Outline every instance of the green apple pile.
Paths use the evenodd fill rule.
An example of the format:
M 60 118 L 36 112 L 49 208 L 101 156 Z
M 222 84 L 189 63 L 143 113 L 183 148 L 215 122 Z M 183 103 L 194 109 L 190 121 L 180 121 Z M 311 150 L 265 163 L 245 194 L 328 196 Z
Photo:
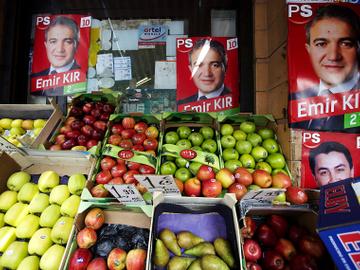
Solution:
M 0 266 L 5 268 L 14 269 L 40 269 L 47 270 L 58 269 L 72 228 L 74 218 L 80 203 L 80 195 L 85 185 L 86 179 L 84 175 L 80 174 L 74 174 L 69 177 L 67 185 L 61 183 L 61 178 L 55 171 L 46 171 L 42 173 L 36 184 L 33 180 L 31 175 L 24 171 L 20 171 L 12 174 L 7 181 L 7 190 L 0 194 L 0 252 L 3 253 L 0 259 Z
M 6 139 L 13 144 L 18 147 L 22 146 L 18 139 L 18 137 L 22 136 L 26 134 L 33 140 L 37 137 L 45 125 L 47 120 L 45 119 L 38 119 L 34 120 L 30 119 L 22 120 L 24 119 L 18 119 L 2 118 L 0 121 L 0 134 Z

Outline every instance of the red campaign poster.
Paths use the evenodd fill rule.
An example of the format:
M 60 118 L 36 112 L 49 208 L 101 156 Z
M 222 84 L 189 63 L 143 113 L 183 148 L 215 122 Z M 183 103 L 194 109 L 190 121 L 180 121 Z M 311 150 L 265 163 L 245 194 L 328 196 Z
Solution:
M 87 16 L 70 14 L 63 14 L 59 15 L 40 15 L 36 17 L 32 69 L 30 77 L 31 93 L 35 95 L 56 96 L 69 95 L 81 92 L 86 92 L 86 77 L 88 66 L 88 54 L 90 38 L 91 17 Z
M 303 131 L 301 177 L 301 187 L 310 188 L 318 188 L 323 185 L 352 177 L 360 177 L 360 134 L 329 132 Z
M 360 4 L 355 1 L 333 1 L 287 0 L 288 22 L 288 50 L 287 55 L 288 61 L 289 97 L 289 119 L 290 127 L 310 130 L 337 131 L 352 133 L 360 133 L 360 77 L 359 73 L 360 45 Z
M 237 38 L 219 37 L 193 37 L 189 38 L 178 38 L 176 52 L 177 86 L 177 93 L 176 95 L 178 111 L 217 112 L 224 111 L 224 114 L 239 111 L 239 76 L 238 53 L 238 43 Z

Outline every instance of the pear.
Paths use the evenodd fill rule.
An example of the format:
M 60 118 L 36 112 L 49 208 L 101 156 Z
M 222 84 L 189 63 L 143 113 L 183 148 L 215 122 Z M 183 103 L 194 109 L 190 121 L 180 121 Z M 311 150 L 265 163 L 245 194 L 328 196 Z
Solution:
M 16 234 L 17 238 L 31 238 L 31 237 L 36 231 L 39 227 L 39 217 L 31 214 L 30 214 L 25 217 L 22 220 L 19 224 L 16 229 Z
M 38 119 L 34 120 L 33 124 L 34 128 L 43 128 L 45 125 L 47 120 L 45 119 Z
M 15 119 L 11 122 L 11 126 L 12 128 L 17 127 L 22 127 L 23 120 L 21 119 Z
M 178 256 L 181 256 L 181 250 L 177 242 L 177 240 L 175 235 L 173 232 L 166 228 L 160 232 L 159 237 L 167 248 L 174 254 Z
M 42 173 L 39 178 L 38 183 L 39 190 L 42 192 L 49 193 L 55 186 L 59 185 L 60 179 L 59 175 L 54 171 L 46 171 Z
M 10 244 L 3 254 L 0 261 L 2 267 L 4 267 L 12 269 L 17 269 L 17 268 L 22 260 L 27 256 L 28 243 L 26 242 L 15 241 Z
M 73 224 L 74 219 L 70 217 L 60 217 L 55 224 L 51 231 L 51 239 L 54 243 L 59 244 L 66 244 L 69 238 Z
M 196 235 L 189 231 L 182 231 L 177 234 L 177 240 L 178 244 L 181 248 L 188 249 L 189 249 L 202 242 L 204 242 L 204 239 Z
M 0 228 L 4 226 L 5 225 L 4 218 L 5 214 L 4 213 L 0 213 Z
M 55 244 L 49 248 L 41 258 L 40 261 L 40 269 L 45 270 L 58 270 L 60 266 L 61 261 L 65 251 L 65 247 Z
M 29 205 L 29 212 L 32 213 L 40 213 L 46 209 L 46 208 L 49 204 L 49 195 L 48 195 L 44 193 L 38 193 L 38 194 L 34 196 Z
M 16 233 L 15 235 L 16 229 L 14 228 L 9 226 L 5 226 L 5 227 L 0 228 L 0 252 L 4 252 L 10 244 L 16 240 Z
M 54 205 L 50 205 L 41 213 L 39 223 L 41 227 L 48 227 L 52 228 L 56 222 L 60 217 L 61 216 L 60 211 L 60 206 L 53 204 Z
M 70 193 L 67 185 L 58 185 L 52 189 L 50 193 L 49 202 L 52 204 L 56 204 L 61 205 L 68 197 L 69 199 Z
M 165 267 L 169 261 L 170 256 L 169 252 L 165 246 L 161 239 L 156 239 L 155 248 L 155 252 L 153 262 L 155 266 L 161 267 Z
M 9 129 L 11 128 L 11 124 L 13 120 L 9 118 L 2 118 L 0 121 L 0 127 L 4 129 Z
M 31 175 L 26 172 L 22 171 L 18 172 L 16 172 L 11 175 L 8 179 L 7 182 L 7 186 L 9 190 L 15 191 L 19 191 L 24 184 L 30 182 L 31 178 Z
M 215 249 L 213 245 L 209 242 L 202 242 L 190 249 L 185 250 L 184 254 L 200 257 L 204 255 L 210 254 L 215 255 Z
M 191 264 L 187 270 L 202 270 L 203 268 L 201 266 L 201 259 L 199 258 L 197 259 L 191 263 Z
M 21 261 L 17 269 L 18 270 L 38 270 L 39 268 L 39 264 L 40 260 L 39 257 L 35 256 L 27 256 Z
M 17 227 L 20 223 L 23 218 L 29 213 L 28 206 L 29 205 L 21 203 L 17 202 L 19 203 L 14 204 L 6 213 L 4 217 L 4 222 L 14 227 Z
M 82 174 L 74 174 L 72 175 L 71 175 L 68 181 L 68 186 L 70 193 L 76 195 L 80 196 L 86 184 L 86 179 L 84 175 Z
M 41 256 L 53 245 L 53 241 L 51 239 L 51 229 L 49 228 L 40 228 L 34 233 L 29 242 L 28 249 L 28 253 L 31 254 L 35 254 Z
M 209 255 L 204 255 L 201 259 L 201 265 L 202 269 L 211 270 L 230 270 L 230 269 L 226 263 L 217 256 L 208 254 Z
M 29 183 L 24 184 L 20 190 L 17 196 L 18 201 L 26 203 L 28 203 L 32 200 L 35 195 L 39 193 L 39 190 L 37 185 L 29 182 Z
M 73 195 L 71 196 L 63 202 L 62 206 L 61 204 L 60 212 L 62 215 L 71 217 L 75 217 L 76 214 L 81 200 L 79 196 L 75 195 Z
M 167 266 L 167 270 L 186 270 L 195 259 L 196 258 L 184 257 L 175 256 L 171 258 Z
M 12 127 L 10 130 L 10 135 L 19 136 L 20 136 L 26 133 L 26 131 L 20 127 Z
M 11 208 L 17 201 L 17 194 L 19 194 L 15 191 L 12 191 L 8 190 L 0 194 L 0 210 L 4 212 L 5 212 Z
M 231 269 L 235 269 L 235 259 L 233 255 L 230 243 L 226 240 L 222 238 L 216 238 L 214 242 L 215 251 L 220 257 Z

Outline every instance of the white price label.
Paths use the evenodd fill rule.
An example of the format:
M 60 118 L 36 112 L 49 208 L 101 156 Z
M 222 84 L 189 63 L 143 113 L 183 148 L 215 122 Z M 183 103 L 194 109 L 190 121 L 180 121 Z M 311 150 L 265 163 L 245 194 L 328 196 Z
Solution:
M 252 190 L 248 191 L 242 199 L 242 201 L 248 201 L 252 200 L 258 202 L 256 203 L 272 204 L 273 200 L 280 194 L 286 191 L 284 190 L 286 189 L 274 189 L 268 188 L 270 189 L 266 189 Z
M 10 154 L 15 152 L 25 156 L 26 154 L 27 153 L 23 150 L 17 147 L 9 142 L 4 138 L 1 135 L 0 137 L 0 150 L 2 150 L 7 153 Z
M 167 195 L 177 196 L 181 196 L 180 190 L 178 188 L 172 175 L 134 175 L 134 176 L 136 180 L 147 188 L 149 192 L 160 191 Z
M 123 184 L 117 185 L 111 185 L 108 184 L 104 185 L 107 190 L 109 190 L 112 195 L 120 202 L 124 204 L 139 204 L 139 205 L 143 204 L 145 205 L 146 203 L 141 195 L 134 185 L 127 185 Z

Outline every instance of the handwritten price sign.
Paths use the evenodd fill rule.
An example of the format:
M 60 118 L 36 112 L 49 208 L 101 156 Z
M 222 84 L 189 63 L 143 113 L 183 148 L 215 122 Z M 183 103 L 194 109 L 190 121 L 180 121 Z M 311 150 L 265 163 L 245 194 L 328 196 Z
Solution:
M 147 188 L 149 192 L 153 193 L 155 191 L 161 191 L 166 195 L 177 196 L 181 196 L 181 194 L 178 188 L 172 175 L 134 175 L 134 176 L 136 180 Z
M 141 195 L 137 189 L 132 185 L 127 185 L 123 184 L 117 185 L 112 185 L 106 184 L 105 187 L 114 197 L 118 199 L 118 201 L 124 204 L 134 204 L 145 205 L 146 203 Z

